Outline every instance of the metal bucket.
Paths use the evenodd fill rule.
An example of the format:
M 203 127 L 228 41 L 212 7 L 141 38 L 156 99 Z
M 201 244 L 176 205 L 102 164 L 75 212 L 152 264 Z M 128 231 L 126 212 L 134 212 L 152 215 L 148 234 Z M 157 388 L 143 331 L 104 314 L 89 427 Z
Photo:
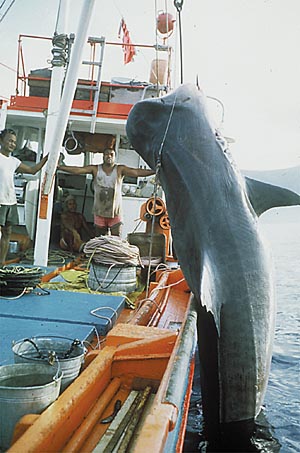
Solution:
M 86 349 L 80 340 L 65 338 L 63 337 L 40 336 L 36 337 L 23 339 L 13 343 L 12 349 L 14 354 L 14 359 L 15 363 L 27 362 L 34 363 L 44 363 L 50 365 L 57 361 L 63 374 L 61 385 L 61 392 L 63 392 L 79 374 L 85 357 Z
M 123 292 L 128 293 L 136 290 L 136 266 L 112 266 L 114 267 L 98 264 L 92 263 L 89 273 L 88 284 L 90 289 L 102 292 Z
M 58 398 L 60 389 L 62 374 L 57 367 L 50 367 L 44 364 L 13 364 L 0 367 L 0 451 L 6 451 L 11 443 L 15 426 L 21 417 L 27 414 L 40 414 L 52 403 Z
M 11 241 L 9 242 L 9 246 L 8 253 L 11 254 L 15 254 L 19 253 L 20 249 L 20 246 L 18 241 Z

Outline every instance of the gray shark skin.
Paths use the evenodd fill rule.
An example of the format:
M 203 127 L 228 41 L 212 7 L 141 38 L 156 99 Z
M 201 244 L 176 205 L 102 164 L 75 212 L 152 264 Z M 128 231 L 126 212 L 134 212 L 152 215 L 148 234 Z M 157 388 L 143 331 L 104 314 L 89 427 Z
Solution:
M 267 384 L 271 360 L 275 320 L 275 307 L 271 257 L 259 230 L 255 208 L 260 214 L 273 206 L 299 204 L 300 197 L 292 192 L 276 188 L 277 194 L 265 202 L 260 202 L 259 190 L 269 197 L 273 186 L 242 177 L 216 134 L 208 115 L 204 94 L 192 85 L 182 85 L 176 91 L 161 98 L 149 99 L 137 103 L 130 112 L 127 123 L 127 135 L 133 147 L 153 170 L 159 164 L 159 178 L 165 193 L 175 250 L 185 277 L 194 296 L 198 302 L 198 345 L 200 357 L 202 405 L 207 438 L 216 438 L 226 424 L 232 425 L 250 421 L 249 436 L 253 430 L 252 422 L 260 411 Z M 279 194 L 278 205 L 276 199 Z

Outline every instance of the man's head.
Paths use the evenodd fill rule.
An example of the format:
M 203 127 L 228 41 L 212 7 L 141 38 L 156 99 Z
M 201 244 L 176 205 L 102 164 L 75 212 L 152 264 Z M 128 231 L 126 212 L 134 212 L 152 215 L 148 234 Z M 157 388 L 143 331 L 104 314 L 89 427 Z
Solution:
M 0 134 L 0 138 L 1 152 L 6 155 L 8 156 L 9 154 L 15 150 L 17 142 L 16 135 L 15 131 L 11 129 L 3 129 Z
M 65 209 L 70 212 L 76 212 L 77 208 L 77 204 L 75 198 L 71 195 L 69 195 L 65 200 Z
M 108 148 L 103 151 L 103 160 L 104 164 L 109 165 L 113 165 L 115 161 L 115 151 L 112 149 L 111 149 Z

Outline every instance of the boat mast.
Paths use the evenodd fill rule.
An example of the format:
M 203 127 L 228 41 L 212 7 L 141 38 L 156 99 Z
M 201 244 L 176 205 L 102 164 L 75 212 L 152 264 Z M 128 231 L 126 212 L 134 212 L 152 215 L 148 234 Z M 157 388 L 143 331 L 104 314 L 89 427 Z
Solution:
M 94 5 L 95 0 L 85 0 L 83 4 L 77 32 L 65 81 L 63 92 L 61 97 L 61 90 L 64 70 L 64 66 L 58 67 L 54 66 L 51 81 L 44 151 L 44 154 L 49 154 L 49 158 L 46 166 L 42 174 L 42 181 L 40 193 L 36 238 L 34 254 L 34 265 L 46 266 L 48 261 L 48 256 L 53 205 L 54 181 L 57 164 L 63 139 L 67 125 L 77 83 L 79 69 L 82 59 L 83 47 L 87 39 L 88 32 L 88 28 Z M 62 31 L 65 26 L 64 22 L 67 15 L 67 4 L 68 0 L 61 0 L 60 5 L 59 18 L 58 22 Z

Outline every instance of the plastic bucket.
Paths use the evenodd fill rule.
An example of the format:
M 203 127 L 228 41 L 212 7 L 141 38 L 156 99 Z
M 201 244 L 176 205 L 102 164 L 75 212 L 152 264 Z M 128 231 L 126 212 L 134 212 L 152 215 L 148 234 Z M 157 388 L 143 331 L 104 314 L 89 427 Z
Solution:
M 60 369 L 63 373 L 61 385 L 61 392 L 63 392 L 79 374 L 85 357 L 86 349 L 80 340 L 74 340 L 64 337 L 38 336 L 33 338 L 23 339 L 13 343 L 12 349 L 14 354 L 14 359 L 15 363 L 42 363 L 50 365 L 57 361 Z
M 162 59 L 154 59 L 151 64 L 151 68 L 150 75 L 149 79 L 150 83 L 155 84 L 166 85 L 167 79 L 167 61 Z
M 27 414 L 40 414 L 52 403 L 58 398 L 60 390 L 62 374 L 56 366 L 52 367 L 44 364 L 13 364 L 0 367 L 0 450 L 6 451 L 9 447 L 11 443 L 15 426 L 21 417 Z
M 128 293 L 136 290 L 136 266 L 112 266 L 114 267 L 93 263 L 92 263 L 90 268 L 88 281 L 88 285 L 90 289 L 102 292 L 123 292 Z

